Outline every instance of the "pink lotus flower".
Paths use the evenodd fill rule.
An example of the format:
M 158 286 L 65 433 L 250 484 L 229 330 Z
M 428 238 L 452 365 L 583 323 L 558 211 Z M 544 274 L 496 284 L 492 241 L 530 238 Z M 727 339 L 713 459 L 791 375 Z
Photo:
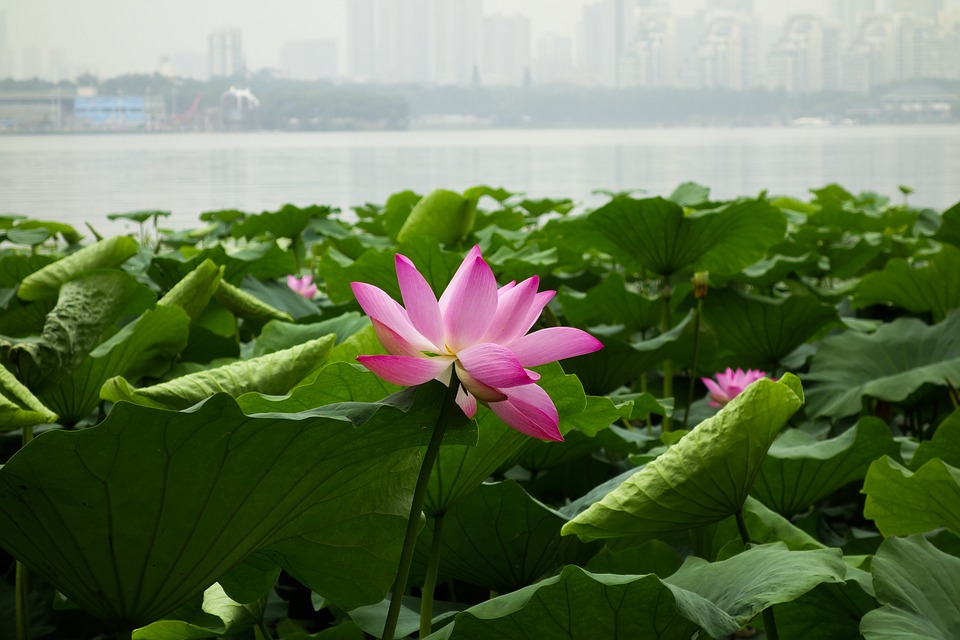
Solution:
M 700 378 L 708 389 L 711 400 L 707 405 L 715 407 L 721 407 L 725 405 L 738 395 L 750 384 L 761 378 L 767 377 L 767 373 L 757 370 L 749 369 L 745 372 L 739 368 L 735 371 L 728 367 L 725 372 L 716 374 L 716 380 L 705 378 Z
M 317 286 L 313 283 L 313 279 L 312 275 L 308 274 L 300 278 L 290 275 L 287 276 L 287 283 L 290 289 L 307 299 L 312 299 L 317 293 Z
M 527 334 L 555 291 L 537 292 L 540 280 L 535 276 L 519 283 L 512 282 L 498 289 L 494 274 L 476 245 L 468 254 L 438 301 L 428 283 L 407 257 L 397 254 L 395 260 L 403 307 L 376 286 L 358 282 L 350 283 L 356 299 L 370 318 L 381 342 L 390 355 L 359 356 L 358 360 L 377 375 L 394 384 L 414 386 L 436 378 L 449 386 L 453 370 L 462 385 L 457 396 L 457 403 L 468 417 L 474 417 L 479 399 L 511 427 L 527 435 L 546 440 L 562 441 L 557 410 L 546 392 L 535 384 L 540 376 L 527 368 L 595 351 L 603 345 L 584 331 L 568 327 L 551 327 Z

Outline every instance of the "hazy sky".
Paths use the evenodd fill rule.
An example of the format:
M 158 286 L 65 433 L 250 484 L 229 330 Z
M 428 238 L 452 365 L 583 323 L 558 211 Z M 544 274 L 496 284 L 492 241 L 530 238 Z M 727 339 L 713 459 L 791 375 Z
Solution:
M 160 55 L 186 51 L 206 54 L 207 36 L 213 28 L 236 27 L 242 29 L 244 48 L 249 68 L 277 66 L 280 47 L 287 41 L 342 36 L 345 31 L 346 0 L 0 0 L 0 11 L 6 14 L 7 46 L 21 56 L 24 47 L 38 46 L 45 60 L 51 48 L 62 47 L 71 70 L 84 69 L 108 77 L 127 72 L 154 72 Z M 484 0 L 484 13 L 522 13 L 531 17 L 533 41 L 547 31 L 573 36 L 583 7 L 597 0 Z M 767 20 L 775 23 L 797 8 L 791 3 L 778 0 L 755 0 L 758 11 Z M 703 4 L 703 0 L 671 0 L 677 14 L 691 13 Z M 829 0 L 804 0 L 803 12 L 824 11 Z

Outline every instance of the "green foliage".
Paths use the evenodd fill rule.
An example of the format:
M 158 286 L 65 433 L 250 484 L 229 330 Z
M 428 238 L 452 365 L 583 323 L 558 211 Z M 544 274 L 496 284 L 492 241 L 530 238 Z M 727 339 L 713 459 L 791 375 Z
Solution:
M 367 281 L 400 300 L 394 255 L 411 257 L 437 295 L 443 291 L 469 247 L 478 244 L 501 285 L 533 276 L 558 293 L 532 327 L 571 326 L 589 330 L 605 344 L 599 352 L 534 368 L 556 407 L 564 443 L 534 441 L 507 426 L 482 402 L 471 421 L 457 410 L 425 487 L 424 515 L 412 570 L 413 595 L 403 599 L 400 634 L 415 632 L 429 557 L 440 561 L 433 608 L 434 638 L 727 637 L 748 624 L 781 638 L 953 638 L 959 633 L 956 574 L 960 573 L 960 323 L 958 207 L 940 213 L 826 184 L 809 198 L 711 199 L 708 187 L 685 182 L 664 199 L 614 193 L 594 211 L 565 198 L 533 199 L 494 185 L 420 195 L 408 190 L 344 213 L 320 204 L 253 213 L 230 209 L 202 213 L 197 229 L 151 229 L 149 248 L 125 236 L 87 243 L 69 224 L 0 215 L 0 542 L 11 581 L 14 557 L 28 567 L 33 636 L 89 639 L 132 630 L 135 638 L 253 637 L 359 639 L 382 631 L 419 465 L 445 390 L 437 381 L 404 391 L 357 364 L 357 356 L 386 353 L 369 319 L 359 312 L 349 283 Z M 719 409 L 709 405 L 701 376 L 727 368 L 760 367 L 770 374 Z M 14 633 L 15 590 L 0 583 L 0 635 Z M 286 286 L 286 275 L 314 274 L 320 292 L 308 301 Z M 327 89 L 316 94 L 317 127 L 331 126 Z M 147 225 L 165 212 L 143 211 L 114 215 Z M 700 270 L 710 271 L 706 297 L 689 283 Z M 386 103 L 369 112 L 387 120 L 406 116 Z M 264 97 L 264 116 L 280 118 L 279 105 Z M 482 88 L 471 95 L 495 102 L 499 92 Z M 359 99 L 374 100 L 377 91 L 355 89 Z M 685 430 L 663 431 L 667 416 Z M 442 99 L 459 105 L 458 88 Z

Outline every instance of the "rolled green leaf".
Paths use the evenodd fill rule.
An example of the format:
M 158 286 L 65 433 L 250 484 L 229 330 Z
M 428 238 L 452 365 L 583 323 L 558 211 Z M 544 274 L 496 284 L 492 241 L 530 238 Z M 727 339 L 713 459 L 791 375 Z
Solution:
M 148 387 L 136 389 L 120 376 L 108 379 L 101 389 L 100 395 L 102 399 L 114 402 L 123 400 L 137 404 L 156 408 L 185 409 L 217 393 L 223 392 L 235 397 L 251 391 L 272 395 L 285 393 L 313 371 L 320 368 L 326 361 L 334 344 L 335 336 L 329 335 L 295 347 L 256 358 L 239 361 L 220 367 L 190 374 L 162 383 Z
M 274 319 L 292 322 L 293 318 L 288 313 L 278 310 L 239 288 L 232 285 L 225 281 L 221 280 L 214 294 L 217 300 L 236 315 L 240 317 L 270 320 Z
M 404 242 L 419 236 L 426 236 L 434 238 L 443 244 L 450 244 L 462 240 L 472 231 L 475 218 L 477 199 L 464 196 L 452 191 L 437 189 L 421 199 L 413 208 L 397 235 L 398 242 Z
M 22 384 L 4 367 L 0 364 L 0 431 L 4 431 L 39 424 L 56 422 L 58 416 L 51 411 Z
M 181 307 L 193 321 L 199 316 L 220 284 L 224 269 L 209 259 L 206 259 L 171 288 L 156 304 L 161 305 L 173 305 Z
M 88 246 L 29 275 L 20 284 L 17 295 L 24 300 L 31 301 L 56 297 L 62 284 L 82 274 L 95 269 L 117 267 L 137 253 L 139 246 L 136 240 L 128 236 L 116 236 Z
M 787 373 L 779 382 L 763 378 L 750 385 L 714 417 L 704 421 L 658 458 L 647 465 L 563 527 L 564 535 L 575 534 L 584 539 L 604 538 L 683 531 L 720 521 L 741 509 L 769 448 L 786 422 L 802 406 L 803 394 L 798 378 Z

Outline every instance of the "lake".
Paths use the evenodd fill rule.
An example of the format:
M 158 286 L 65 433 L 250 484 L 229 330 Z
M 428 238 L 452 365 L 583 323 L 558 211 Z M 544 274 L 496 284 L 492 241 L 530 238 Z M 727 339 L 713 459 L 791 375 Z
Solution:
M 276 209 L 284 203 L 333 205 L 345 208 L 366 202 L 382 203 L 392 193 L 409 188 L 422 193 L 440 187 L 460 190 L 478 184 L 500 186 L 535 197 L 572 197 L 584 207 L 596 206 L 606 199 L 594 190 L 643 190 L 651 194 L 668 194 L 680 183 L 692 180 L 710 187 L 718 199 L 768 192 L 806 197 L 809 190 L 834 181 L 854 191 L 874 191 L 899 199 L 898 184 L 914 187 L 911 203 L 943 209 L 960 200 L 960 126 L 547 130 L 489 130 L 289 133 L 283 132 L 0 136 L 0 213 L 16 213 L 80 225 L 89 220 L 100 230 L 117 230 L 104 220 L 107 213 L 152 209 L 172 211 L 167 227 L 195 226 L 199 212 L 232 207 L 251 212 Z

